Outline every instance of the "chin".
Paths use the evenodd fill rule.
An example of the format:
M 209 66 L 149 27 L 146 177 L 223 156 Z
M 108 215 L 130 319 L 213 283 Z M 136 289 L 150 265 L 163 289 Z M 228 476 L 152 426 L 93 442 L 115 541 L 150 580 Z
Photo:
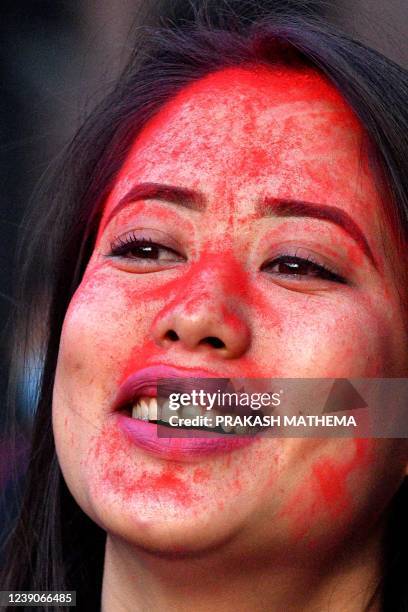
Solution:
M 179 518 L 165 521 L 162 516 L 145 519 L 138 517 L 125 517 L 121 516 L 115 521 L 112 516 L 103 527 L 111 538 L 118 538 L 133 547 L 141 548 L 150 553 L 164 555 L 177 555 L 184 556 L 202 554 L 218 549 L 231 540 L 234 536 L 233 530 L 224 524 L 208 526 L 203 520 Z

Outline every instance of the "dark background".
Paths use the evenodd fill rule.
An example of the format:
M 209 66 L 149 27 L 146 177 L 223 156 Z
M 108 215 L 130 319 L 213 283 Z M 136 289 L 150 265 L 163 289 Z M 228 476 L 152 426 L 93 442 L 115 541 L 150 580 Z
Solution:
M 12 307 L 12 276 L 18 280 L 18 270 L 14 269 L 14 255 L 19 225 L 24 211 L 28 204 L 35 206 L 32 195 L 36 185 L 93 106 L 108 89 L 126 60 L 137 25 L 157 22 L 157 13 L 165 14 L 173 2 L 169 0 L 2 0 L 0 11 L 0 259 L 0 427 L 0 491 L 5 491 L 12 459 L 8 440 L 3 434 L 6 375 L 11 338 L 4 332 Z M 408 67 L 408 45 L 406 39 L 408 24 L 408 0 L 326 0 L 325 4 L 330 17 L 356 38 L 370 45 L 404 66 Z M 20 469 L 24 471 L 25 453 L 18 457 Z M 6 503 L 12 504 L 12 492 L 7 491 Z M 4 525 L 0 503 L 0 534 Z M 29 420 L 29 401 L 23 407 Z

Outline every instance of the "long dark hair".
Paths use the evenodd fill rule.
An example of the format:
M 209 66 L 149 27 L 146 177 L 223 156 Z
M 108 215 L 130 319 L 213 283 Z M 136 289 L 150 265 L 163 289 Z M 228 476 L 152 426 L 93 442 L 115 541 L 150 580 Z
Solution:
M 91 253 L 101 207 L 137 133 L 162 105 L 188 83 L 220 68 L 247 63 L 293 62 L 315 66 L 329 78 L 361 120 L 372 144 L 373 160 L 380 170 L 388 201 L 387 210 L 404 241 L 408 236 L 408 104 L 408 75 L 401 67 L 374 51 L 342 34 L 316 10 L 316 4 L 271 1 L 223 0 L 202 2 L 180 1 L 172 2 L 173 14 L 139 36 L 128 65 L 115 88 L 91 115 L 72 142 L 46 190 L 42 189 L 35 199 L 20 248 L 18 309 L 15 334 L 14 371 L 24 371 L 27 357 L 35 348 L 43 366 L 36 405 L 30 459 L 19 516 L 9 538 L 1 589 L 15 590 L 77 590 L 79 609 L 96 610 L 100 604 L 105 534 L 79 508 L 65 485 L 56 457 L 51 420 L 52 392 L 62 325 L 69 302 L 79 283 Z M 405 572 L 407 561 L 407 487 L 405 482 L 392 502 L 384 548 L 383 581 L 379 588 L 384 610 L 396 612 L 408 609 L 408 593 Z

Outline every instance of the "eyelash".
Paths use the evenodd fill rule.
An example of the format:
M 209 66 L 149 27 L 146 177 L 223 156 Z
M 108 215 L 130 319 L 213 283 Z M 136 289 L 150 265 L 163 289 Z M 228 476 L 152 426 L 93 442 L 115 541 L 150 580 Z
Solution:
M 306 257 L 301 257 L 295 254 L 291 254 L 282 254 L 272 260 L 270 260 L 261 266 L 261 271 L 273 265 L 279 265 L 280 263 L 304 265 L 308 265 L 315 271 L 319 273 L 319 278 L 322 279 L 342 284 L 348 284 L 347 280 L 325 264 L 324 265 L 314 260 L 314 258 L 310 255 Z M 296 277 L 298 278 L 304 276 L 303 274 L 287 274 L 286 277 Z
M 348 284 L 347 280 L 328 266 L 315 261 L 312 256 L 302 257 L 292 253 L 282 254 L 266 262 L 261 266 L 260 270 L 264 271 L 269 267 L 275 266 L 281 264 L 307 265 L 314 271 L 318 273 L 317 278 L 326 280 L 342 284 Z M 113 257 L 122 257 L 126 259 L 132 259 L 132 257 L 127 256 L 132 250 L 142 247 L 156 247 L 158 251 L 163 250 L 175 255 L 180 256 L 174 249 L 165 246 L 149 238 L 144 238 L 131 233 L 124 238 L 120 237 L 111 243 L 109 255 Z M 280 274 L 292 279 L 300 279 L 306 275 L 296 273 L 292 274 L 288 274 L 280 273 Z M 153 258 L 136 256 L 133 259 L 149 260 Z
M 160 250 L 164 250 L 178 256 L 178 254 L 175 250 L 160 244 L 154 241 L 150 238 L 137 237 L 133 232 L 124 238 L 120 237 L 111 243 L 110 248 L 110 256 L 117 257 L 125 257 L 133 249 L 140 247 L 156 247 Z

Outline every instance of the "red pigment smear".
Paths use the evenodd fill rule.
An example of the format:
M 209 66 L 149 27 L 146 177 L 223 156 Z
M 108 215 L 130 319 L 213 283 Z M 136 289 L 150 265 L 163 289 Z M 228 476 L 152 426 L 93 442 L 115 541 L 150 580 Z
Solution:
M 112 461 L 114 457 L 123 452 L 123 436 L 119 431 L 108 424 L 105 424 L 102 428 L 92 448 L 93 459 L 99 459 L 102 452 L 108 461 Z
M 181 505 L 186 506 L 191 505 L 193 498 L 189 486 L 175 474 L 171 466 L 167 466 L 159 475 L 152 475 L 151 473 L 145 472 L 138 478 L 134 484 L 135 490 L 138 490 L 145 495 L 150 494 L 156 497 L 162 497 L 164 494 L 172 498 Z
M 118 467 L 108 466 L 103 476 L 103 480 L 108 483 L 127 500 L 129 500 L 137 496 L 163 500 L 163 497 L 170 499 L 183 506 L 190 506 L 193 500 L 190 488 L 184 481 L 175 474 L 171 466 L 167 466 L 161 473 L 157 474 L 144 470 L 141 476 L 135 479 L 129 477 L 128 473 L 124 468 Z
M 140 345 L 135 346 L 130 352 L 129 358 L 124 365 L 122 372 L 118 375 L 116 383 L 118 387 L 124 382 L 128 376 L 137 371 L 150 365 L 160 363 L 167 364 L 169 360 L 171 365 L 179 365 L 173 360 L 163 359 L 163 351 L 156 343 L 154 339 L 149 338 Z M 265 377 L 265 372 L 260 369 L 259 363 L 255 362 L 254 358 L 244 355 L 240 357 L 239 366 L 239 377 L 245 378 L 261 378 Z M 225 460 L 229 463 L 229 454 Z M 222 375 L 224 377 L 227 373 L 224 371 Z M 180 364 L 185 367 L 185 362 Z
M 145 498 L 146 496 L 162 500 L 163 496 L 171 499 L 181 505 L 186 506 L 191 505 L 192 497 L 188 486 L 168 468 L 159 475 L 144 471 L 141 476 L 135 479 L 129 478 L 129 476 L 124 468 L 108 466 L 103 476 L 103 480 L 113 486 L 116 491 L 128 501 L 137 496 Z
M 318 490 L 323 498 L 327 509 L 331 516 L 337 517 L 345 512 L 350 508 L 352 501 L 347 485 L 347 481 L 350 475 L 357 469 L 366 463 L 367 459 L 367 453 L 370 441 L 367 439 L 355 439 L 355 453 L 352 459 L 347 463 L 343 465 L 335 462 L 330 458 L 323 458 L 313 464 L 312 469 L 313 476 L 318 486 Z
M 239 477 L 237 477 L 232 481 L 232 485 L 234 489 L 238 492 L 240 492 L 242 489 L 242 485 L 240 480 Z
M 129 447 L 124 447 L 123 435 L 108 425 L 105 425 L 97 439 L 93 449 L 91 460 L 96 460 L 102 463 L 103 474 L 102 479 L 128 500 L 138 495 L 143 496 L 149 495 L 153 498 L 161 498 L 165 496 L 172 499 L 181 505 L 187 506 L 192 504 L 193 498 L 190 488 L 179 476 L 185 471 L 181 465 L 166 465 L 158 475 L 144 470 L 138 478 L 130 478 L 127 468 Z M 137 469 L 138 463 L 132 462 L 133 466 Z
M 337 516 L 345 512 L 349 505 L 349 499 L 344 480 L 343 474 L 339 474 L 339 468 L 331 460 L 327 459 L 313 466 L 313 473 L 330 514 Z
M 295 541 L 300 541 L 307 535 L 313 522 L 317 520 L 319 514 L 323 516 L 326 510 L 332 518 L 338 518 L 351 510 L 352 499 L 348 489 L 348 478 L 356 470 L 364 466 L 369 459 L 369 451 L 371 440 L 367 439 L 354 439 L 355 453 L 351 460 L 343 464 L 329 458 L 320 459 L 312 465 L 312 479 L 301 485 L 297 491 L 279 513 L 278 518 L 291 518 L 293 525 L 292 535 Z M 323 508 L 321 502 L 323 498 L 324 504 Z
M 211 475 L 211 470 L 208 466 L 207 468 L 196 468 L 193 473 L 193 482 L 196 483 L 202 483 L 208 481 Z
M 307 534 L 313 519 L 316 515 L 319 505 L 316 499 L 307 488 L 305 488 L 298 491 L 283 508 L 280 513 L 278 513 L 277 518 L 286 518 L 290 517 L 293 522 L 292 532 L 292 536 L 295 541 L 301 541 Z

